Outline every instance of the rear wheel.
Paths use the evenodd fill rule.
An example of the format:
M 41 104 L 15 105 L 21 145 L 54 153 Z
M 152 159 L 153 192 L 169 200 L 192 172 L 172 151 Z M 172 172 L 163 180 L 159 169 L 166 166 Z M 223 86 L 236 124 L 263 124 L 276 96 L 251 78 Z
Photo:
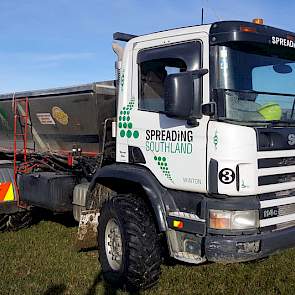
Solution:
M 32 217 L 32 212 L 30 211 L 20 211 L 18 212 L 13 214 L 9 216 L 9 222 L 8 220 L 9 230 L 16 231 L 24 228 L 28 228 L 32 223 L 33 218 Z
M 7 214 L 0 214 L 0 232 L 9 231 L 16 231 L 25 228 L 29 227 L 32 223 L 33 218 L 32 217 L 32 212 L 30 211 L 20 211 L 9 215 Z
M 7 225 L 9 218 L 9 216 L 5 214 L 0 214 L 0 232 L 3 232 L 7 230 L 8 228 L 8 223 Z
M 99 221 L 98 232 L 100 261 L 104 278 L 110 284 L 133 291 L 150 287 L 158 281 L 160 273 L 161 257 L 161 251 L 158 233 L 151 214 L 145 202 L 140 198 L 130 195 L 119 195 L 106 201 L 102 207 Z

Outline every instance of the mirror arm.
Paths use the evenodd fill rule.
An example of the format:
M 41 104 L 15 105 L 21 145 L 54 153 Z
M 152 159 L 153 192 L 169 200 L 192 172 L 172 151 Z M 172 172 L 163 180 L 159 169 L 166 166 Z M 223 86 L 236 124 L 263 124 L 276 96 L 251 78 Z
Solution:
M 201 124 L 199 123 L 197 118 L 192 116 L 192 118 L 191 116 L 188 120 L 187 118 L 187 125 L 191 126 L 192 127 L 197 127 Z
M 201 111 L 203 115 L 212 116 L 216 115 L 216 111 L 217 107 L 216 108 L 216 103 L 211 101 L 212 102 L 206 103 L 201 105 Z
M 202 77 L 208 73 L 210 71 L 207 69 L 201 69 L 192 71 L 191 72 L 194 79 L 198 79 Z

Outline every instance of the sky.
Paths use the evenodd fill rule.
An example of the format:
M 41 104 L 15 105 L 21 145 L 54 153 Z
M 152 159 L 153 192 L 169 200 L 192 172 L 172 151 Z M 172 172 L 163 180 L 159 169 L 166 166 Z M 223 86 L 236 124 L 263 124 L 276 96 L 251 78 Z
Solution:
M 295 1 L 285 0 L 249 0 L 245 1 L 219 0 L 113 0 L 106 1 L 94 0 L 0 0 L 0 93 L 84 84 L 96 81 L 111 80 L 115 78 L 114 65 L 116 57 L 111 48 L 112 40 L 112 34 L 117 31 L 138 35 L 171 28 L 200 24 L 202 6 L 204 10 L 204 19 L 206 23 L 222 20 L 243 20 L 250 21 L 254 18 L 263 18 L 266 24 L 295 32 L 295 19 L 293 13 L 295 6 Z

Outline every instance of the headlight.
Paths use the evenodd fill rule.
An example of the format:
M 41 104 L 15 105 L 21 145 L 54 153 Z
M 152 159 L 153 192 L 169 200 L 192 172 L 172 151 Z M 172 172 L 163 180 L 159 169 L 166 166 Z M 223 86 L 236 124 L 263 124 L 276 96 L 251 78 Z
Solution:
M 258 211 L 256 210 L 237 211 L 217 210 L 210 210 L 210 228 L 217 229 L 237 230 L 250 229 L 254 229 L 259 226 Z

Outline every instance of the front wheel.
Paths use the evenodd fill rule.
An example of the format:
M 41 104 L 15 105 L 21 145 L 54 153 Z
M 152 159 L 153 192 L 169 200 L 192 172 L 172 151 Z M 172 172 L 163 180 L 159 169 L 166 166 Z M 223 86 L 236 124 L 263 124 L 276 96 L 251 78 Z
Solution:
M 106 201 L 102 207 L 99 222 L 98 231 L 99 253 L 101 266 L 104 278 L 110 284 L 133 291 L 148 288 L 157 283 L 160 275 L 161 255 L 161 251 L 158 234 L 151 214 L 146 204 L 141 198 L 131 195 L 119 195 Z

